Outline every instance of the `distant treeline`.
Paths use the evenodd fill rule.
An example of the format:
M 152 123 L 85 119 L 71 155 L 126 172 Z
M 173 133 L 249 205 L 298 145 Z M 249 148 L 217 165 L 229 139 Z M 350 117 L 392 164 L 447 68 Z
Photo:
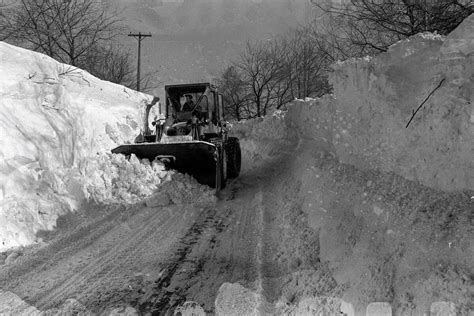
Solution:
M 99 78 L 133 88 L 137 87 L 135 62 L 131 57 L 130 53 L 119 44 L 118 37 L 125 32 L 121 25 L 121 20 L 116 12 L 111 11 L 96 0 L 21 0 L 4 5 L 0 4 L 0 40 L 43 53 L 61 62 L 86 70 Z M 140 86 L 146 89 L 151 83 L 152 73 L 142 75 Z
M 450 0 L 428 1 L 404 0 L 374 0 L 326 1 L 310 0 L 320 13 L 308 24 L 292 30 L 285 36 L 263 41 L 248 42 L 238 58 L 225 68 L 217 80 L 225 96 L 229 118 L 238 120 L 264 116 L 272 109 L 279 109 L 294 98 L 317 97 L 332 91 L 327 79 L 331 63 L 353 57 L 360 57 L 387 51 L 388 47 L 398 41 L 421 32 L 435 32 L 445 35 L 452 31 L 468 16 L 474 12 L 474 4 L 468 0 Z

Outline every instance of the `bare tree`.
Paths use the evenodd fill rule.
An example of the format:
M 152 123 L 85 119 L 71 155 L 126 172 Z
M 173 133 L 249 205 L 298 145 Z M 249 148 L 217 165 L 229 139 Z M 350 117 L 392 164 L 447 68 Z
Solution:
M 7 9 L 7 5 L 1 2 L 0 7 L 0 41 L 4 41 L 10 37 L 11 35 L 9 24 L 9 21 L 7 17 L 8 15 Z
M 153 71 L 148 71 L 141 75 L 140 80 L 140 91 L 146 93 L 151 91 L 159 87 L 162 83 L 163 82 L 158 79 L 159 74 L 159 70 L 151 70 Z M 121 84 L 123 84 L 127 86 L 127 87 L 136 88 L 136 75 L 134 75 L 134 77 L 133 82 L 126 82 Z
M 218 80 L 219 87 L 223 94 L 225 100 L 226 108 L 226 113 L 231 117 L 239 121 L 242 119 L 242 115 L 243 107 L 247 104 L 248 96 L 245 90 L 245 84 L 241 77 L 239 73 L 234 66 L 228 66 L 223 72 Z
M 17 5 L 16 0 L 0 0 L 0 40 L 5 41 L 10 40 L 14 38 L 15 32 L 12 22 L 11 16 L 14 9 Z
M 328 1 L 323 4 L 317 0 L 311 0 L 313 4 L 329 15 L 329 19 L 324 22 L 331 27 L 325 31 L 331 35 L 330 41 L 332 46 L 338 46 L 338 53 L 342 55 L 350 55 L 354 56 L 383 51 L 387 50 L 388 46 L 399 40 L 423 31 L 436 32 L 440 34 L 447 34 L 455 28 L 468 16 L 474 12 L 474 7 L 471 1 L 453 0 L 424 1 L 410 0 L 354 0 L 338 2 Z
M 121 50 L 118 45 L 109 45 L 107 46 L 96 46 L 87 51 L 83 58 L 81 58 L 80 67 L 87 70 L 95 76 L 115 83 L 128 85 L 133 83 L 136 81 L 134 75 L 135 71 L 132 66 L 131 57 L 129 53 Z
M 122 31 L 117 12 L 108 12 L 99 0 L 20 0 L 15 4 L 10 6 L 4 10 L 0 10 L 0 26 L 3 26 L 0 35 L 11 43 L 43 53 L 61 62 L 87 70 L 92 74 L 102 79 L 125 85 L 131 88 L 136 88 L 136 83 L 134 76 L 135 70 L 129 53 L 125 51 L 117 44 L 116 40 Z M 150 90 L 157 86 L 156 79 L 156 72 L 150 72 L 141 77 L 141 84 L 144 90 Z M 8 36 L 12 33 L 16 36 Z
M 273 82 L 281 75 L 281 59 L 283 55 L 283 51 L 280 46 L 276 41 L 266 42 L 258 42 L 254 44 L 248 42 L 245 50 L 240 56 L 239 61 L 234 64 L 235 69 L 239 72 L 249 96 L 249 100 L 255 105 L 255 109 L 254 113 L 249 113 L 251 118 L 253 116 L 259 117 L 266 114 L 267 110 L 271 106 Z
M 305 27 L 300 27 L 293 30 L 282 40 L 285 44 L 285 54 L 284 61 L 286 72 L 283 79 L 289 87 L 289 99 L 309 97 L 318 97 L 329 92 L 329 85 L 327 79 L 327 73 L 329 70 L 329 65 L 333 60 L 320 45 L 319 40 L 312 32 L 311 28 Z
M 320 49 L 317 42 L 313 40 L 313 34 L 309 28 L 300 28 L 291 31 L 285 36 L 262 42 L 247 43 L 246 50 L 241 53 L 240 58 L 222 72 L 219 82 L 234 118 L 252 118 L 266 115 L 271 107 L 278 109 L 295 98 L 318 97 L 331 91 L 327 79 L 328 66 L 331 60 L 326 52 Z
M 91 0 L 20 0 L 19 4 L 12 13 L 11 26 L 14 30 L 18 40 L 28 43 L 31 49 L 42 52 L 62 62 L 76 66 L 80 65 L 80 60 L 92 49 L 100 44 L 111 40 L 118 35 L 117 29 L 119 20 L 115 15 L 110 15 L 99 2 Z

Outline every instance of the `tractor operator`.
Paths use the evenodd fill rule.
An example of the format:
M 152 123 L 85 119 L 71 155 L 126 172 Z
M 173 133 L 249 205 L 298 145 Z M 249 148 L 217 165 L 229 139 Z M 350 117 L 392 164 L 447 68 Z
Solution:
M 181 110 L 182 111 L 187 112 L 192 111 L 195 105 L 193 99 L 192 95 L 188 94 L 186 94 L 185 97 L 186 97 L 186 101 L 183 106 Z

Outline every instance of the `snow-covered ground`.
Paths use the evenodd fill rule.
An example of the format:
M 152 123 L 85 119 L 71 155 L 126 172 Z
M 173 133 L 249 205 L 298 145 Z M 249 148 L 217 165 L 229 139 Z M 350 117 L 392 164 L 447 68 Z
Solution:
M 52 230 L 59 215 L 76 209 L 87 199 L 102 203 L 126 201 L 130 203 L 151 193 L 167 175 L 162 166 L 155 164 L 152 168 L 134 160 L 130 163 L 121 157 L 113 157 L 109 151 L 119 144 L 132 141 L 143 125 L 142 120 L 145 104 L 151 101 L 153 97 L 94 77 L 86 72 L 71 66 L 62 64 L 47 56 L 0 42 L 0 251 L 15 246 L 29 244 L 35 240 L 35 233 L 40 230 Z
M 86 200 L 102 203 L 122 202 L 133 203 L 150 196 L 160 183 L 171 176 L 161 165 L 130 161 L 110 155 L 110 150 L 120 144 L 133 141 L 143 124 L 142 120 L 145 106 L 153 97 L 94 77 L 85 71 L 57 62 L 47 56 L 0 42 L 0 250 L 33 242 L 37 231 L 53 229 L 58 215 L 75 210 Z M 446 190 L 473 189 L 472 143 L 474 110 L 469 101 L 472 97 L 472 68 L 468 66 L 473 45 L 472 32 L 474 22 L 472 16 L 447 38 L 431 34 L 421 34 L 394 44 L 387 54 L 336 64 L 332 79 L 336 96 L 326 96 L 320 100 L 303 100 L 292 112 L 288 121 L 293 128 L 290 132 L 298 132 L 334 153 L 340 161 L 364 168 L 391 171 L 429 186 Z M 273 154 L 274 143 L 268 142 L 258 145 L 256 139 L 270 138 L 284 129 L 281 111 L 261 127 L 253 122 L 235 125 L 234 133 L 241 138 L 244 162 L 243 168 L 255 167 L 254 162 Z M 404 127 L 413 110 L 442 78 L 444 82 L 438 93 L 434 94 L 409 128 Z
M 88 199 L 100 204 L 141 202 L 134 205 L 88 206 L 76 213 L 62 217 L 55 233 L 45 234 L 45 245 L 0 252 L 0 312 L 15 314 L 21 311 L 74 311 L 101 313 L 117 306 L 132 306 L 141 313 L 171 311 L 186 299 L 192 308 L 203 307 L 207 312 L 243 314 L 271 310 L 266 313 L 283 315 L 356 313 L 391 314 L 433 315 L 472 315 L 473 227 L 472 155 L 474 128 L 472 97 L 473 86 L 474 14 L 449 36 L 418 35 L 393 45 L 387 53 L 335 65 L 332 81 L 335 93 L 319 99 L 297 100 L 282 110 L 266 117 L 233 125 L 233 134 L 241 139 L 243 162 L 241 177 L 229 183 L 216 204 L 211 190 L 185 175 L 166 173 L 161 166 L 108 154 L 112 147 L 137 135 L 144 104 L 152 98 L 100 81 L 82 72 L 62 74 L 64 67 L 43 56 L 1 44 L 1 107 L 2 199 L 1 237 L 11 246 L 33 241 L 37 229 L 52 228 L 58 215 L 79 206 L 80 202 Z M 407 129 L 413 111 L 443 77 L 442 83 Z

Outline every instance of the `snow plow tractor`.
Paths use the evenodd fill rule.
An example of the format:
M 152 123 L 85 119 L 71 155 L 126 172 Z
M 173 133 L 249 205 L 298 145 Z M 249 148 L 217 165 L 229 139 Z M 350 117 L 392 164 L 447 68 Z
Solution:
M 208 83 L 189 84 L 169 85 L 165 86 L 166 98 L 165 116 L 161 114 L 150 123 L 154 126 L 154 130 L 149 128 L 149 121 L 150 109 L 156 102 L 158 98 L 148 105 L 145 114 L 143 131 L 135 140 L 135 144 L 125 144 L 113 149 L 112 153 L 129 156 L 133 154 L 140 159 L 148 159 L 149 161 L 160 160 L 168 167 L 193 176 L 199 183 L 208 185 L 218 191 L 225 187 L 228 178 L 235 178 L 239 176 L 241 165 L 241 151 L 238 138 L 228 136 L 229 129 L 224 119 L 224 111 L 223 98 L 215 86 Z

